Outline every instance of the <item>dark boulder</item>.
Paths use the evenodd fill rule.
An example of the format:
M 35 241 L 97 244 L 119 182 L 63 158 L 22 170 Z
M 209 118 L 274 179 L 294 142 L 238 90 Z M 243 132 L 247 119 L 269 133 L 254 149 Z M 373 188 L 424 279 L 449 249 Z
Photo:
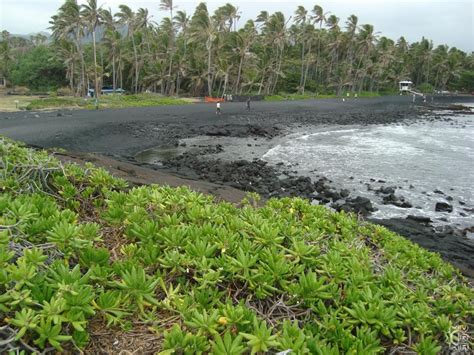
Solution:
M 335 205 L 334 208 L 339 211 L 352 212 L 359 213 L 363 215 L 367 215 L 371 212 L 375 211 L 371 201 L 367 198 L 359 196 L 355 197 L 357 198 L 351 199 L 347 199 L 344 203 L 339 205 Z
M 430 218 L 425 216 L 422 216 L 408 215 L 406 219 L 412 220 L 420 223 L 427 224 L 431 223 L 432 222 Z
M 350 194 L 350 191 L 346 189 L 342 189 L 340 192 L 340 196 L 343 198 L 347 198 Z
M 449 213 L 453 211 L 453 206 L 445 202 L 437 202 L 435 206 L 435 211 L 438 212 L 447 212 Z
M 376 190 L 376 193 L 387 194 L 394 194 L 396 189 L 396 187 L 394 186 L 389 186 L 387 187 L 383 186 Z
M 411 203 L 405 200 L 406 199 L 402 196 L 398 197 L 394 195 L 396 194 L 391 193 L 383 198 L 383 202 L 385 205 L 389 204 L 402 208 L 409 208 L 413 207 Z

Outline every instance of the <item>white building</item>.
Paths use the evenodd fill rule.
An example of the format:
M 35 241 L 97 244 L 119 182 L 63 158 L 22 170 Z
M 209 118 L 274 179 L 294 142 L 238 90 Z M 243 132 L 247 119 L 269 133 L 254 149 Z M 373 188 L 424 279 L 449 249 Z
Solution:
M 399 82 L 399 88 L 400 94 L 410 92 L 412 89 L 412 85 L 413 85 L 412 81 L 406 80 Z

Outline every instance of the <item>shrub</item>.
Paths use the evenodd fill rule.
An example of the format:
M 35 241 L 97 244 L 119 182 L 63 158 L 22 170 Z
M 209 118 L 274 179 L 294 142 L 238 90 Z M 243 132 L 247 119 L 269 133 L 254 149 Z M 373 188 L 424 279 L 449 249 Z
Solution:
M 129 328 L 136 334 L 147 331 L 159 334 L 154 338 L 165 353 L 248 353 L 286 351 L 327 354 L 348 353 L 366 354 L 395 352 L 400 349 L 429 354 L 451 349 L 455 342 L 472 332 L 474 292 L 466 280 L 450 265 L 442 261 L 439 255 L 429 252 L 382 227 L 359 221 L 356 216 L 334 212 L 299 198 L 271 199 L 262 207 L 253 207 L 250 198 L 239 208 L 182 187 L 142 186 L 129 189 L 125 182 L 90 164 L 83 168 L 76 165 L 62 165 L 48 154 L 31 150 L 0 137 L 0 257 L 0 330 L 17 335 L 0 342 L 0 353 L 15 351 L 19 338 L 33 350 L 54 347 L 56 351 L 73 352 L 88 345 L 90 321 L 124 335 Z
M 73 93 L 69 87 L 62 87 L 57 90 L 57 96 L 73 96 Z

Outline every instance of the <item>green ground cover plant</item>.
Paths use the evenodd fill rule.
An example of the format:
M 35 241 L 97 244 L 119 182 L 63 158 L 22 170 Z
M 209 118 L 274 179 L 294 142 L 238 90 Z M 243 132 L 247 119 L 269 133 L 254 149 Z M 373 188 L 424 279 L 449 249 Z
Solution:
M 262 207 L 256 207 L 257 196 L 251 195 L 238 207 L 189 190 L 156 185 L 134 187 L 89 164 L 83 167 L 60 163 L 46 152 L 33 150 L 0 137 L 0 340 L 0 352 L 59 351 L 97 353 L 109 339 L 95 332 L 97 328 L 121 335 L 113 338 L 149 336 L 147 344 L 154 344 L 153 351 L 162 354 L 249 354 L 291 350 L 296 354 L 368 354 L 398 352 L 436 353 L 472 348 L 473 289 L 459 273 L 436 254 L 426 251 L 384 228 L 366 223 L 349 214 L 336 213 L 298 198 L 271 199 Z M 113 354 L 128 349 L 109 348 Z
M 138 107 L 154 106 L 173 105 L 180 105 L 189 104 L 191 101 L 172 97 L 166 97 L 154 94 L 145 94 L 125 95 L 118 94 L 114 95 L 102 95 L 99 102 L 99 108 L 115 108 Z M 61 108 L 75 108 L 96 109 L 95 101 L 92 97 L 87 99 L 76 97 L 49 97 L 47 98 L 41 98 L 33 100 L 26 108 L 29 110 L 35 110 Z

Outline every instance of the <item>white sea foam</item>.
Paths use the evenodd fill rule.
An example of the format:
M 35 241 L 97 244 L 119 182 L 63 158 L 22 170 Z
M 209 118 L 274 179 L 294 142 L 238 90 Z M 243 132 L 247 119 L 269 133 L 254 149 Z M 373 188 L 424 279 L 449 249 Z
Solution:
M 336 186 L 349 188 L 353 194 L 369 197 L 380 210 L 373 216 L 382 218 L 401 217 L 411 214 L 425 215 L 441 223 L 440 218 L 446 218 L 449 222 L 464 225 L 474 225 L 473 215 L 464 209 L 474 208 L 474 187 L 472 183 L 474 179 L 474 115 L 461 117 L 456 117 L 453 122 L 422 122 L 408 126 L 397 125 L 389 126 L 373 126 L 319 131 L 292 138 L 271 149 L 262 158 L 274 164 L 281 162 L 287 165 L 295 165 L 301 175 L 312 176 L 314 171 L 333 180 Z M 371 182 L 374 188 L 381 187 L 381 183 L 373 182 L 369 179 L 381 179 L 387 181 L 386 185 L 401 187 L 396 190 L 396 195 L 402 195 L 414 205 L 413 209 L 405 209 L 383 204 L 380 197 L 367 190 L 365 183 Z M 433 206 L 440 201 L 446 201 L 452 204 L 454 209 L 453 213 L 436 213 Z M 444 191 L 446 195 L 434 194 L 435 188 Z M 459 201 L 466 203 L 461 205 Z

